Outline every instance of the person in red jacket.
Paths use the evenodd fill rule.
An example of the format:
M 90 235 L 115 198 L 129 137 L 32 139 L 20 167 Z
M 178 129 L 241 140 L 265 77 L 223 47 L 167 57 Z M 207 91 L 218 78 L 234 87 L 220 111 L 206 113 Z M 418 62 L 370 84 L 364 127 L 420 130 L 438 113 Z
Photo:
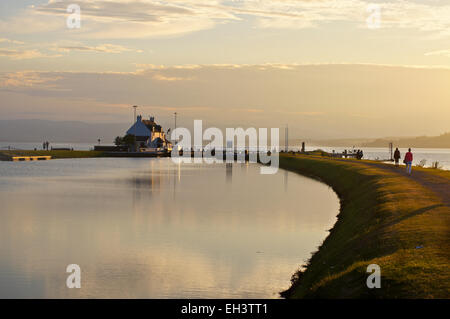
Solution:
M 406 170 L 408 174 L 411 174 L 412 164 L 413 159 L 413 155 L 411 151 L 411 148 L 409 148 L 407 153 L 405 155 L 404 162 L 406 165 Z

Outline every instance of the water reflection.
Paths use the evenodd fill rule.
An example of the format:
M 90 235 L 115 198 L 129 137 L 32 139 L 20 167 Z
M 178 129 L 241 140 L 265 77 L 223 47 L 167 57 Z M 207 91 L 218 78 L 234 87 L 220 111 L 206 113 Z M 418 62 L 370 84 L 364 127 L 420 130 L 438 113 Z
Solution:
M 288 171 L 284 170 L 286 171 L 283 171 L 284 177 L 284 190 L 287 191 L 288 185 Z
M 35 163 L 0 163 L 0 201 L 3 205 L 0 214 L 0 297 L 30 297 L 75 298 L 83 297 L 156 298 L 178 297 L 182 298 L 239 297 L 247 298 L 276 297 L 279 291 L 288 287 L 291 275 L 320 243 L 333 223 L 338 209 L 338 198 L 328 187 L 312 180 L 282 171 L 275 175 L 260 175 L 257 164 L 201 165 L 174 164 L 168 159 L 87 159 L 54 161 Z M 65 288 L 66 266 L 73 262 L 82 267 L 82 288 L 76 291 Z M 22 169 L 27 169 L 30 174 L 23 174 Z
M 230 183 L 232 182 L 233 168 L 233 164 L 231 163 L 226 163 L 226 180 L 229 184 Z

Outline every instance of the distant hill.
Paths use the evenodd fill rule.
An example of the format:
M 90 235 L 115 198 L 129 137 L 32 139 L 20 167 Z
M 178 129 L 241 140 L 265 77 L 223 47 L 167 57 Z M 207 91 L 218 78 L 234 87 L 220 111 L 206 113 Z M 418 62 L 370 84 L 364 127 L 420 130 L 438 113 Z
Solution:
M 300 145 L 302 141 L 305 141 L 307 145 L 317 145 L 321 146 L 340 147 L 354 147 L 361 146 L 365 143 L 373 142 L 375 140 L 372 138 L 343 138 L 341 139 L 310 139 L 298 140 L 298 144 Z
M 67 142 L 90 143 L 95 143 L 100 138 L 106 144 L 113 144 L 114 138 L 120 135 L 124 135 L 126 131 L 132 124 L 122 123 L 89 123 L 74 121 L 59 121 L 37 120 L 0 120 L 0 141 L 5 142 L 41 142 L 47 140 L 53 142 Z
M 431 136 L 433 137 L 424 136 L 416 137 L 391 139 L 385 138 L 377 139 L 373 141 L 364 143 L 360 146 L 367 147 L 383 147 L 387 145 L 391 142 L 393 142 L 395 147 L 400 147 L 404 148 L 408 147 L 423 148 L 450 148 L 450 132 L 437 136 Z
M 450 148 L 450 132 L 437 136 L 406 137 L 388 137 L 376 139 L 365 138 L 339 139 L 317 140 L 306 140 L 307 144 L 335 147 L 387 147 L 391 141 L 395 147 L 400 147 L 404 148 L 408 147 L 429 148 Z
M 132 125 L 129 123 L 89 123 L 77 121 L 23 120 L 0 120 L 0 142 L 40 142 L 47 140 L 51 142 L 74 143 L 97 143 L 97 139 L 100 138 L 104 144 L 113 144 L 114 138 L 120 135 L 124 135 L 126 130 Z M 392 141 L 395 147 L 446 148 L 450 148 L 450 132 L 438 136 L 404 137 L 388 137 L 376 139 L 364 138 L 316 140 L 308 139 L 291 139 L 289 144 L 301 145 L 301 141 L 306 141 L 306 145 L 311 145 L 353 147 L 385 147 Z M 280 145 L 284 145 L 283 141 Z

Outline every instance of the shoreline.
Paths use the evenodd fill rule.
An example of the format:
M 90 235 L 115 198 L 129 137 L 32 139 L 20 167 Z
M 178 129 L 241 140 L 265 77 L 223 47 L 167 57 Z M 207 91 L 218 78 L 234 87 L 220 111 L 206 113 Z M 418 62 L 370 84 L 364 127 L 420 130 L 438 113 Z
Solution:
M 104 152 L 94 151 L 76 151 L 48 150 L 50 151 L 42 150 L 5 150 L 0 152 L 0 160 L 6 160 L 6 161 L 10 160 L 15 156 L 50 156 L 54 159 L 61 159 L 82 158 L 91 158 L 104 157 Z
M 307 155 L 280 155 L 280 168 L 292 171 L 318 180 L 332 187 L 340 198 L 341 206 L 335 225 L 317 251 L 312 254 L 303 271 L 299 271 L 293 275 L 290 288 L 280 293 L 283 298 L 450 298 L 450 274 L 446 265 L 450 257 L 450 244 L 447 239 L 450 228 L 450 207 L 444 203 L 447 193 L 440 194 L 439 189 L 431 184 L 424 184 L 413 175 L 425 174 L 428 179 L 435 179 L 435 185 L 444 183 L 447 190 L 450 183 L 450 172 L 439 170 L 414 168 L 412 177 L 402 175 L 403 167 L 393 169 L 371 161 L 339 160 Z M 367 278 L 370 274 L 366 272 L 368 264 L 378 264 L 381 269 L 381 289 L 368 289 L 366 285 Z
M 166 154 L 142 153 L 127 153 L 117 152 L 95 151 L 89 150 L 91 151 L 69 150 L 48 150 L 50 151 L 42 150 L 15 150 L 11 151 L 0 151 L 0 161 L 11 161 L 13 157 L 19 157 L 42 156 L 51 156 L 51 159 L 70 159 L 93 158 L 116 158 L 121 157 L 138 158 L 163 157 L 168 155 Z

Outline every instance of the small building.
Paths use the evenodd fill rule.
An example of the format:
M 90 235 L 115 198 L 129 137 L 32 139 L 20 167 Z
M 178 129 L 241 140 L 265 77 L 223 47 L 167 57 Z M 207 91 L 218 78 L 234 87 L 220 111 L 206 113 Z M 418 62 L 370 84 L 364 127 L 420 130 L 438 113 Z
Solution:
M 167 140 L 166 135 L 161 126 L 156 123 L 153 116 L 149 117 L 149 120 L 144 120 L 140 114 L 135 122 L 126 133 L 130 135 L 134 135 L 136 139 L 137 148 L 142 149 L 168 149 L 171 147 L 171 143 Z

